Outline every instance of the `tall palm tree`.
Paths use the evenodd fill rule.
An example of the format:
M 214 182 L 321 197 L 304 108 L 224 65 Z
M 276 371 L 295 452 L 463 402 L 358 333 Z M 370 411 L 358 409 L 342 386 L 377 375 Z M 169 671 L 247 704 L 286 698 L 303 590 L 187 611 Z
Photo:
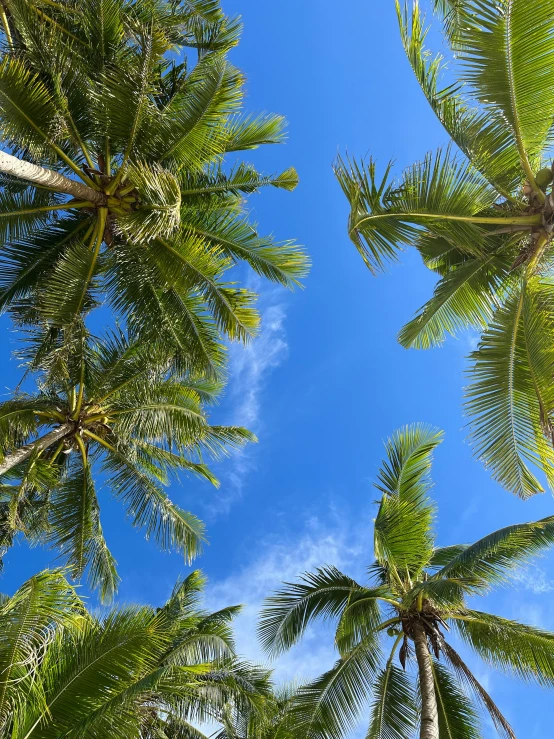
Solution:
M 103 598 L 111 598 L 118 581 L 113 558 L 104 539 L 93 471 L 108 475 L 104 483 L 123 504 L 133 525 L 144 530 L 148 538 L 153 537 L 162 549 L 182 551 L 189 561 L 199 553 L 204 534 L 203 525 L 195 516 L 177 507 L 162 489 L 180 469 L 218 484 L 203 457 L 215 458 L 255 437 L 242 427 L 210 425 L 205 407 L 216 399 L 221 386 L 214 382 L 168 372 L 168 363 L 156 358 L 151 347 L 115 333 L 100 342 L 83 333 L 80 346 L 52 350 L 38 384 L 43 388 L 35 394 L 20 393 L 0 404 L 0 473 L 4 473 L 0 487 L 0 546 L 7 547 L 20 530 L 32 541 L 46 541 L 58 549 L 69 563 L 73 577 L 80 578 L 87 568 L 91 587 L 100 587 Z
M 432 452 L 441 439 L 441 433 L 419 424 L 401 429 L 387 443 L 387 457 L 380 470 L 376 486 L 382 494 L 374 526 L 374 561 L 368 569 L 373 582 L 363 586 L 330 565 L 304 575 L 299 583 L 290 584 L 267 600 L 258 629 L 264 648 L 277 655 L 296 643 L 313 620 L 319 617 L 336 621 L 335 644 L 340 658 L 330 670 L 299 691 L 294 710 L 298 736 L 338 739 L 354 724 L 361 707 L 371 700 L 368 739 L 405 739 L 419 730 L 420 739 L 437 739 L 441 737 L 480 737 L 478 707 L 486 709 L 501 736 L 514 739 L 514 733 L 496 705 L 450 642 L 450 630 L 488 664 L 516 676 L 550 686 L 554 684 L 554 634 L 472 608 L 466 603 L 469 596 L 484 595 L 494 586 L 507 582 L 512 571 L 554 543 L 554 517 L 501 529 L 469 545 L 436 547 L 434 533 L 435 508 L 429 496 Z
M 176 586 L 169 600 L 160 609 L 147 606 L 121 607 L 98 616 L 89 613 L 61 572 L 44 572 L 30 579 L 11 597 L 4 597 L 0 606 L 0 738 L 5 739 L 46 739 L 63 736 L 72 739 L 87 737 L 124 737 L 128 739 L 175 739 L 195 736 L 195 722 L 217 720 L 229 704 L 241 710 L 251 710 L 262 701 L 268 690 L 268 673 L 239 661 L 235 656 L 231 623 L 239 608 L 231 607 L 212 613 L 202 610 L 197 602 L 206 582 L 200 572 L 194 572 Z
M 439 280 L 433 296 L 401 331 L 398 339 L 404 347 L 426 348 L 443 343 L 445 336 L 469 327 L 483 332 L 478 347 L 472 354 L 466 404 L 475 452 L 503 485 L 524 498 L 543 489 L 535 468 L 544 474 L 550 487 L 554 487 L 554 387 L 552 376 L 554 361 L 554 294 L 550 276 L 554 219 L 553 175 L 550 150 L 554 109 L 554 17 L 543 0 L 435 0 L 434 6 L 444 21 L 446 57 L 431 54 L 424 46 L 427 32 L 417 1 L 411 13 L 397 4 L 402 40 L 413 71 L 431 107 L 455 145 L 432 154 L 405 170 L 397 180 L 391 176 L 391 164 L 379 173 L 375 162 L 337 161 L 336 174 L 351 205 L 349 234 L 370 269 L 375 272 L 397 258 L 403 244 L 416 246 L 426 266 L 437 273 Z M 446 81 L 441 80 L 444 67 L 449 66 Z
M 261 237 L 245 215 L 245 196 L 267 185 L 291 191 L 298 182 L 293 168 L 274 176 L 263 175 L 245 161 L 226 167 L 225 155 L 283 141 L 283 117 L 275 115 L 246 116 L 242 111 L 244 76 L 227 61 L 227 51 L 237 43 L 241 25 L 223 15 L 217 0 L 196 0 L 129 3 L 125 0 L 3 0 L 4 43 L 0 66 L 0 136 L 6 150 L 0 153 L 0 238 L 4 245 L 1 258 L 0 307 L 10 307 L 17 321 L 64 327 L 105 299 L 135 329 L 170 346 L 188 367 L 219 373 L 224 355 L 219 333 L 242 341 L 255 334 L 258 322 L 253 293 L 224 277 L 233 264 L 244 260 L 259 274 L 292 288 L 305 273 L 308 262 L 303 251 L 291 242 L 277 243 L 270 237 Z

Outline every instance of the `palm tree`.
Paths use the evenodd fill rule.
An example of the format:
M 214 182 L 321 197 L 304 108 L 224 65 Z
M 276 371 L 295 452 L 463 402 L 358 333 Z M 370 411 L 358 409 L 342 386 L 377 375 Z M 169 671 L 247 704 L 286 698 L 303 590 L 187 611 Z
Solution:
M 286 685 L 274 690 L 261 705 L 256 705 L 254 709 L 247 706 L 249 710 L 245 711 L 242 706 L 237 710 L 237 706 L 229 705 L 219 720 L 222 725 L 221 729 L 214 735 L 214 739 L 293 739 L 297 736 L 292 714 L 292 710 L 297 689 L 292 685 Z
M 42 573 L 30 579 L 11 597 L 4 597 L 0 609 L 0 737 L 7 739 L 44 739 L 63 736 L 68 738 L 120 736 L 129 739 L 173 739 L 196 736 L 194 724 L 199 721 L 217 720 L 229 703 L 241 710 L 252 710 L 269 690 L 267 672 L 237 660 L 234 650 L 231 623 L 239 608 L 229 607 L 214 613 L 203 611 L 197 603 L 206 581 L 198 571 L 177 584 L 166 605 L 158 609 L 147 606 L 121 607 L 98 616 L 90 614 L 60 571 Z
M 450 642 L 450 630 L 488 664 L 518 677 L 550 686 L 554 684 L 554 634 L 469 607 L 467 597 L 483 595 L 493 587 L 509 580 L 511 572 L 554 543 L 554 517 L 501 529 L 469 545 L 436 547 L 434 535 L 435 508 L 429 497 L 432 452 L 441 440 L 441 433 L 428 427 L 415 425 L 401 429 L 387 442 L 387 457 L 378 475 L 377 488 L 382 494 L 374 527 L 375 560 L 368 569 L 373 581 L 363 586 L 331 565 L 304 575 L 299 583 L 290 584 L 267 600 L 258 631 L 266 650 L 277 655 L 297 642 L 311 622 L 319 617 L 336 621 L 335 645 L 340 657 L 330 670 L 300 690 L 294 708 L 299 736 L 338 739 L 353 725 L 362 706 L 371 699 L 368 739 L 404 739 L 419 730 L 420 739 L 444 737 L 480 737 L 478 707 L 487 711 L 501 736 L 515 738 L 506 719 Z
M 437 273 L 439 280 L 432 297 L 400 332 L 399 341 L 405 347 L 426 348 L 443 343 L 445 336 L 469 327 L 483 332 L 477 349 L 471 355 L 470 381 L 466 404 L 475 452 L 503 485 L 524 498 L 543 489 L 532 467 L 544 472 L 550 487 L 554 487 L 554 386 L 552 382 L 554 306 L 550 272 L 554 218 L 554 199 L 550 187 L 553 176 L 549 151 L 552 129 L 554 82 L 554 18 L 542 0 L 484 0 L 465 2 L 435 0 L 435 8 L 444 20 L 446 59 L 425 49 L 427 31 L 416 1 L 411 14 L 397 3 L 402 40 L 411 66 L 428 102 L 461 154 L 449 146 L 406 169 L 398 180 L 391 178 L 391 164 L 379 173 L 375 162 L 337 161 L 336 174 L 351 205 L 349 234 L 368 266 L 374 273 L 396 259 L 403 244 L 415 245 L 427 267 Z M 440 80 L 445 66 L 450 70 L 446 82 Z
M 180 509 L 169 499 L 163 488 L 180 469 L 218 483 L 202 457 L 218 458 L 224 452 L 256 438 L 242 427 L 210 425 L 205 407 L 215 400 L 221 387 L 213 381 L 175 374 L 163 359 L 157 361 L 150 346 L 115 333 L 100 342 L 82 333 L 80 346 L 52 348 L 38 383 L 42 389 L 33 395 L 20 393 L 0 405 L 0 449 L 4 455 L 0 467 L 4 484 L 0 486 L 0 546 L 8 547 L 19 530 L 32 541 L 46 541 L 59 549 L 70 565 L 72 576 L 79 579 L 87 568 L 91 587 L 101 587 L 102 598 L 111 598 L 118 581 L 114 560 L 104 540 L 93 472 L 105 473 L 111 493 L 122 502 L 133 525 L 144 530 L 148 538 L 153 537 L 162 549 L 182 551 L 189 561 L 199 553 L 204 534 L 203 524 L 193 515 Z
M 270 237 L 261 237 L 245 215 L 245 196 L 267 185 L 291 191 L 298 182 L 293 168 L 274 176 L 263 175 L 247 163 L 225 166 L 226 155 L 283 140 L 283 117 L 275 115 L 246 116 L 242 111 L 244 76 L 227 61 L 227 51 L 238 42 L 240 23 L 224 16 L 216 0 L 161 1 L 153 3 L 130 3 L 125 0 L 3 0 L 4 52 L 0 60 L 0 135 L 7 151 L 0 153 L 0 238 L 4 245 L 1 260 L 0 307 L 9 307 L 18 322 L 64 327 L 105 299 L 134 330 L 163 342 L 190 368 L 220 372 L 224 355 L 219 333 L 242 341 L 255 334 L 258 323 L 254 293 L 224 278 L 235 263 L 245 261 L 259 274 L 292 288 L 305 273 L 308 262 L 303 251 L 291 242 L 277 243 Z M 188 58 L 190 48 L 198 58 Z

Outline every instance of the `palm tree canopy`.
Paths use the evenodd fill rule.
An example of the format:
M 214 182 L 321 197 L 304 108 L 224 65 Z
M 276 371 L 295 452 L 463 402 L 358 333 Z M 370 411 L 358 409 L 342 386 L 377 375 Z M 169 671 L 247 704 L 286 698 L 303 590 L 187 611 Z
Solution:
M 554 216 L 553 176 L 550 150 L 554 112 L 554 18 L 543 0 L 471 0 L 467 1 L 435 0 L 434 8 L 443 21 L 447 59 L 426 49 L 427 29 L 417 1 L 410 10 L 397 0 L 401 37 L 415 75 L 431 107 L 451 138 L 452 145 L 407 168 L 398 180 L 391 177 L 391 165 L 380 171 L 376 163 L 339 159 L 334 169 L 351 206 L 349 234 L 371 271 L 377 272 L 396 259 L 405 244 L 416 246 L 426 266 L 437 273 L 439 279 L 432 297 L 400 332 L 399 341 L 405 347 L 426 348 L 441 344 L 447 335 L 469 328 L 483 332 L 477 349 L 471 354 L 470 378 L 466 404 L 475 451 L 500 483 L 523 498 L 543 490 L 535 468 L 544 474 L 550 487 L 554 489 L 554 386 L 552 382 L 554 319 L 551 269 Z
M 230 705 L 237 711 L 251 712 L 261 705 L 269 691 L 268 672 L 237 660 L 230 623 L 241 608 L 231 607 L 212 613 L 203 610 L 198 602 L 206 580 L 198 570 L 177 583 L 169 600 L 160 609 L 147 606 L 120 607 L 99 616 L 88 613 L 83 602 L 60 571 L 42 573 L 30 579 L 11 597 L 4 596 L 0 608 L 0 737 L 7 739 L 46 739 L 63 736 L 70 738 L 120 736 L 129 739 L 195 737 L 195 723 L 220 720 Z
M 210 425 L 206 408 L 215 401 L 222 386 L 203 377 L 176 374 L 163 355 L 157 360 L 151 346 L 116 332 L 99 342 L 83 331 L 76 334 L 74 343 L 50 346 L 50 353 L 42 359 L 41 390 L 33 395 L 21 393 L 0 404 L 0 448 L 6 460 L 13 450 L 27 444 L 31 452 L 4 475 L 0 486 L 1 546 L 9 546 L 19 530 L 32 541 L 47 542 L 59 550 L 70 566 L 72 575 L 78 579 L 87 570 L 91 587 L 100 587 L 103 598 L 110 598 L 118 584 L 115 562 L 102 534 L 94 471 L 106 474 L 109 490 L 124 505 L 129 520 L 165 550 L 182 552 L 189 561 L 199 553 L 204 535 L 203 524 L 193 515 L 181 509 L 169 499 L 164 488 L 180 469 L 218 484 L 206 463 L 206 457 L 216 459 L 255 437 L 242 427 Z M 62 432 L 44 448 L 35 449 L 31 440 L 53 429 Z
M 430 497 L 430 470 L 433 452 L 443 435 L 430 427 L 414 425 L 399 430 L 386 444 L 387 456 L 379 472 L 376 486 L 382 494 L 374 526 L 374 560 L 369 567 L 370 583 L 362 585 L 330 565 L 303 575 L 298 583 L 289 583 L 266 601 L 258 629 L 262 644 L 271 654 L 279 654 L 295 645 L 315 618 L 336 622 L 335 645 L 340 657 L 330 670 L 300 690 L 292 708 L 298 736 L 338 739 L 357 723 L 361 708 L 370 704 L 368 739 L 406 739 L 419 729 L 421 685 L 413 668 L 418 631 L 422 631 L 431 671 L 438 736 L 481 737 L 480 712 L 488 713 L 501 736 L 514 739 L 513 732 L 501 712 L 450 643 L 451 631 L 490 666 L 543 685 L 554 685 L 554 634 L 468 607 L 467 597 L 487 594 L 493 586 L 506 582 L 515 570 L 554 543 L 554 517 L 501 529 L 469 545 L 437 547 L 434 535 L 435 507 Z
M 10 308 L 17 322 L 43 322 L 63 328 L 105 299 L 133 330 L 171 346 L 185 368 L 220 373 L 224 357 L 220 336 L 244 340 L 255 334 L 258 323 L 254 294 L 225 276 L 234 263 L 245 261 L 260 275 L 291 288 L 307 270 L 307 257 L 297 245 L 260 236 L 245 213 L 245 197 L 267 186 L 292 191 L 298 182 L 293 168 L 274 175 L 263 175 L 246 161 L 226 166 L 226 156 L 284 140 L 284 120 L 280 115 L 246 115 L 242 108 L 244 77 L 227 59 L 227 52 L 239 41 L 240 23 L 223 15 L 217 0 L 197 0 L 136 3 L 125 0 L 12 0 L 3 4 L 4 42 L 0 65 L 0 136 L 11 160 L 0 183 L 0 237 L 4 245 L 1 260 L 0 306 Z M 23 164 L 28 163 L 44 168 L 38 186 Z M 72 199 L 65 194 L 79 180 L 81 187 Z

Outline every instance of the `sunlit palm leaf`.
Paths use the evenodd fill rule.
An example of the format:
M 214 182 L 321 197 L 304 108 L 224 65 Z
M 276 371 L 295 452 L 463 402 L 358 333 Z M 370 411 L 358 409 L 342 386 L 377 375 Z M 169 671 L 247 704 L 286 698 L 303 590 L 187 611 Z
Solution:
M 537 466 L 546 476 L 550 485 L 554 485 L 553 473 L 554 453 L 550 436 L 550 419 L 554 404 L 554 386 L 551 380 L 551 370 L 554 360 L 552 337 L 554 330 L 551 288 L 549 281 L 535 277 L 531 279 L 521 278 L 511 291 L 503 306 L 497 309 L 492 323 L 483 335 L 477 350 L 472 354 L 471 383 L 468 389 L 466 407 L 471 420 L 472 438 L 478 455 L 491 470 L 494 477 L 511 491 L 523 497 L 527 497 L 542 490 L 541 485 L 527 464 Z

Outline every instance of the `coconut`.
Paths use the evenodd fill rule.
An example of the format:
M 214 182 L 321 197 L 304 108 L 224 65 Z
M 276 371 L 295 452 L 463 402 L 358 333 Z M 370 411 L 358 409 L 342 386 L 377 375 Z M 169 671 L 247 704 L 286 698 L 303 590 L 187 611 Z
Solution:
M 536 174 L 535 179 L 536 183 L 541 189 L 545 189 L 551 183 L 553 179 L 553 173 L 551 168 L 543 168 Z

